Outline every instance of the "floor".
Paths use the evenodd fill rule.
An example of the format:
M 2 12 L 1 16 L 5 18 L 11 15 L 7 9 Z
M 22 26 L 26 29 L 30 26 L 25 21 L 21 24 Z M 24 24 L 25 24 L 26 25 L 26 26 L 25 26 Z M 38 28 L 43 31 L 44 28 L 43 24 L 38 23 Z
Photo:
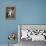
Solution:
M 22 40 L 21 39 L 20 46 L 46 46 L 46 42 L 44 41 L 36 41 L 32 42 L 31 40 L 26 41 Z
M 8 46 L 8 44 L 0 44 L 0 46 Z M 18 46 L 18 44 L 13 44 L 15 45 L 9 45 L 12 46 Z
M 44 41 L 36 41 L 32 42 L 31 40 L 25 41 L 26 40 L 21 40 L 19 44 L 15 44 L 12 46 L 46 46 L 46 42 Z M 6 44 L 0 44 L 0 46 L 9 46 Z M 10 44 L 10 46 L 11 46 L 11 45 Z

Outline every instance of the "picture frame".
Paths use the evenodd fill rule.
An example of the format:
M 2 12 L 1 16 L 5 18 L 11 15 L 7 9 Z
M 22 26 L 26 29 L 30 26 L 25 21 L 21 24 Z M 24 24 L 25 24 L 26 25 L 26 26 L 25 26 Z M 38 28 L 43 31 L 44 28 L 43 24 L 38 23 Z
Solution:
M 31 40 L 31 41 L 46 41 L 46 24 L 20 24 L 18 25 L 18 33 L 19 34 L 18 37 L 19 37 L 19 43 L 21 40 L 25 40 L 26 39 L 26 40 Z M 26 36 L 29 36 L 26 38 L 24 36 L 26 35 L 23 35 L 25 31 L 27 32 Z M 27 30 L 29 31 L 27 32 Z M 38 39 L 37 37 L 39 37 Z M 35 38 L 37 38 L 37 40 Z M 37 37 L 34 37 L 37 36 Z M 24 31 L 22 32 L 22 31 Z M 33 33 L 31 34 L 31 33 Z M 28 34 L 28 35 L 27 35 Z M 29 35 L 30 34 L 30 35 Z M 39 35 L 39 36 L 38 36 Z M 30 36 L 31 36 L 31 37 Z M 32 37 L 33 36 L 33 37 Z M 32 38 L 31 37 L 32 37 Z M 34 39 L 33 39 L 34 38 Z M 40 38 L 40 39 L 39 38 Z M 42 38 L 42 39 L 41 39 Z
M 10 6 L 12 7 L 6 7 L 6 19 L 15 19 L 16 17 L 16 7 Z

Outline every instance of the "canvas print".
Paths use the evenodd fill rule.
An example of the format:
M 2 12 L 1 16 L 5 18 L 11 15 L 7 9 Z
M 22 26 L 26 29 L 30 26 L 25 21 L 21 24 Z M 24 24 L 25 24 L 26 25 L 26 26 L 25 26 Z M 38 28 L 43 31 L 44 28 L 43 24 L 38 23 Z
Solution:
M 12 18 L 11 19 L 16 17 L 16 7 L 6 7 L 6 17 L 7 19 L 10 18 L 8 19 Z
M 37 43 L 35 44 L 40 43 L 46 42 L 46 25 L 37 25 L 25 24 L 19 24 L 18 27 L 18 37 L 20 45 L 21 46 L 31 46 L 32 44 Z M 34 46 L 35 45 L 33 45 L 33 46 Z
M 19 29 L 20 33 L 20 40 L 25 39 L 25 40 L 38 41 L 46 41 L 46 25 L 28 25 L 24 24 L 26 25 L 19 25 L 20 27 L 20 31 Z

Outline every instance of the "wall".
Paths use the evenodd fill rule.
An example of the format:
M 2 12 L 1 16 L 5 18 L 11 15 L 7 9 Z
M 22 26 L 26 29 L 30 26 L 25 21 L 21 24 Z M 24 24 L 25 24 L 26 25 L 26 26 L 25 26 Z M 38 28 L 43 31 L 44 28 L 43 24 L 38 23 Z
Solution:
M 3 43 L 8 43 L 8 41 L 7 37 L 10 31 L 11 32 L 17 32 L 15 33 L 19 32 L 17 30 L 17 24 L 46 24 L 46 0 L 1 0 L 0 3 L 0 45 L 1 43 L 5 44 Z M 5 17 L 5 10 L 6 6 L 14 6 L 12 5 L 16 6 L 16 20 L 6 20 Z M 17 40 L 16 41 L 17 43 Z
M 8 34 L 11 32 L 16 32 L 16 36 L 17 34 L 17 28 L 16 30 L 17 26 L 17 20 L 8 20 L 5 18 L 6 14 L 5 15 L 6 11 L 6 7 L 9 6 L 16 6 L 16 1 L 14 0 L 1 0 L 0 3 L 0 44 L 6 44 L 9 42 L 8 38 Z M 17 43 L 17 41 L 18 43 L 17 38 L 15 42 Z M 17 17 L 16 16 L 16 18 L 17 18 Z
M 19 19 L 18 23 L 19 21 L 19 24 L 46 24 L 46 0 L 17 0 L 16 3 L 17 10 L 16 8 L 17 12 L 17 16 Z

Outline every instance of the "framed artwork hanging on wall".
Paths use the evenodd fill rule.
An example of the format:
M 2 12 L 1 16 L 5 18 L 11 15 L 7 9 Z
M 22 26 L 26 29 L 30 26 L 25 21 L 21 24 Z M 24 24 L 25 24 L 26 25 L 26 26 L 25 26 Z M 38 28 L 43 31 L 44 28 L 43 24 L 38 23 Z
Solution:
M 6 7 L 6 19 L 12 19 L 16 18 L 16 7 Z

